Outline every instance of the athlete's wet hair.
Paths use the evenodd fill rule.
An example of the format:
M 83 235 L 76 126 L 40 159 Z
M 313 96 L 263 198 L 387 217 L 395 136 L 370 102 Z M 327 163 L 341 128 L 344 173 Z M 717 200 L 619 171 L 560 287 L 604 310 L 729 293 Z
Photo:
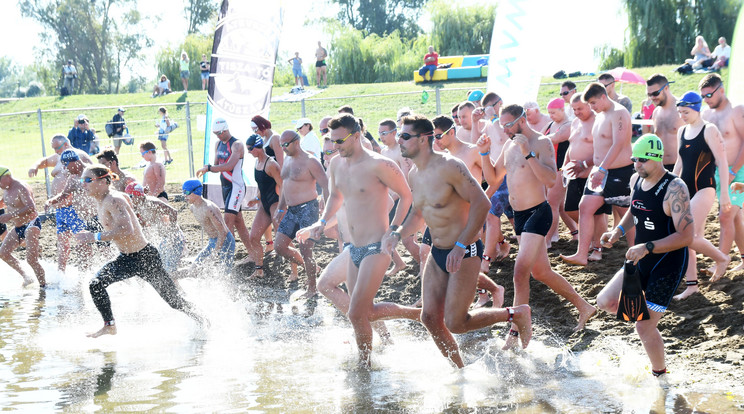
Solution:
M 432 119 L 433 126 L 441 131 L 446 131 L 451 128 L 454 124 L 454 120 L 450 116 L 444 115 L 439 115 Z
M 525 114 L 525 111 L 523 107 L 519 105 L 515 104 L 512 104 L 505 107 L 501 110 L 502 115 L 506 113 L 510 115 L 516 120 L 524 114 Z
M 119 161 L 116 152 L 111 147 L 104 149 L 104 151 L 99 154 L 95 157 L 99 160 L 104 159 L 108 161 L 114 161 L 118 164 Z
M 575 89 L 576 89 L 576 85 L 574 82 L 570 81 L 564 81 L 561 85 L 561 87 L 566 87 L 569 91 Z
M 270 121 L 260 115 L 255 115 L 251 120 L 252 122 L 256 124 L 257 128 L 261 131 L 265 131 L 266 130 L 271 129 L 272 125 Z
M 699 89 L 706 88 L 704 87 L 716 88 L 723 83 L 721 77 L 716 73 L 710 73 L 702 78 L 699 84 Z
M 86 168 L 84 172 L 89 171 L 94 177 L 99 178 L 105 177 L 109 185 L 112 180 L 117 180 L 119 179 L 118 175 L 114 173 L 109 169 L 105 166 L 100 164 L 94 164 Z
M 347 105 L 342 105 L 344 106 L 339 107 L 337 111 L 339 114 L 343 113 L 347 113 L 353 115 L 354 115 L 354 112 L 351 106 Z
M 494 92 L 487 92 L 483 97 L 481 101 L 481 106 L 485 106 L 487 102 L 492 104 L 501 100 L 500 96 Z
M 344 128 L 351 133 L 359 132 L 361 131 L 361 127 L 356 117 L 351 114 L 347 113 L 339 113 L 330 120 L 327 127 L 333 130 L 340 128 Z
M 648 86 L 657 85 L 664 85 L 668 82 L 667 78 L 663 75 L 659 73 L 651 75 L 646 82 L 647 87 Z
M 598 97 L 602 95 L 607 95 L 606 89 L 600 82 L 594 82 L 589 84 L 585 90 L 582 95 L 582 100 L 586 102 L 590 99 Z
M 412 125 L 412 131 L 414 134 L 421 134 L 427 136 L 429 145 L 431 147 L 434 138 L 433 136 L 434 126 L 432 122 L 428 118 L 423 115 L 414 114 L 402 118 L 403 125 Z
M 396 129 L 397 127 L 397 123 L 393 120 L 388 118 L 381 121 L 380 120 L 379 126 L 385 126 L 391 129 Z
M 145 142 L 141 143 L 139 148 L 142 150 L 147 151 L 156 150 L 155 144 L 150 141 L 143 141 Z

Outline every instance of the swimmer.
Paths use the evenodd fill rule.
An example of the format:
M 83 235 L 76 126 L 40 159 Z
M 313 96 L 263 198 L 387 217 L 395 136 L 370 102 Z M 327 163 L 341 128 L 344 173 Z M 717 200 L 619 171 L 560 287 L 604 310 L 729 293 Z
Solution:
M 168 196 L 165 190 L 166 174 L 165 166 L 161 163 L 157 161 L 156 148 L 154 144 L 149 141 L 145 141 L 139 146 L 142 158 L 149 163 L 144 171 L 142 184 L 148 195 L 153 195 L 165 202 L 168 202 Z

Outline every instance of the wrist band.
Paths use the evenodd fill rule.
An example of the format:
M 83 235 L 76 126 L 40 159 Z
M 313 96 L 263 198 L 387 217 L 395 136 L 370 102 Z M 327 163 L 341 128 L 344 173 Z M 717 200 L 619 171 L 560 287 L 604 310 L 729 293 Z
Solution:
M 207 171 L 211 172 L 211 168 L 212 166 L 208 164 L 207 167 Z
M 326 220 L 321 218 L 320 221 L 323 225 L 327 225 L 327 221 Z
M 467 246 L 466 246 L 462 243 L 458 241 L 455 244 L 455 246 L 460 247 L 464 249 L 467 249 Z
M 255 197 L 255 201 L 260 201 L 260 197 L 256 196 L 258 197 Z
M 488 156 L 490 153 L 490 151 L 488 151 L 484 153 L 479 152 L 480 155 L 483 156 Z
M 608 172 L 608 170 L 600 166 L 598 168 L 599 171 L 604 173 L 605 174 L 609 173 Z
M 99 232 L 97 233 L 95 233 L 95 240 L 97 241 L 101 241 L 101 233 Z
M 588 166 L 585 160 L 583 161 L 582 162 L 583 166 L 585 169 L 589 167 Z
M 621 230 L 622 234 L 622 236 L 625 236 L 626 232 L 623 226 L 622 225 L 618 225 L 617 228 Z
M 738 174 L 736 172 L 735 173 L 731 167 L 729 169 L 730 174 L 734 175 Z
M 282 213 L 286 212 L 284 211 L 286 210 L 278 209 L 277 208 L 277 212 Z

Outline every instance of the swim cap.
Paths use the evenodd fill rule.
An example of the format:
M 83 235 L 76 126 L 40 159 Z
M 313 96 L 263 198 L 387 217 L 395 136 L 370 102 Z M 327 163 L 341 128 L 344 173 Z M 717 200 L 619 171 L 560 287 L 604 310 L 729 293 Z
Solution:
M 483 98 L 484 94 L 481 90 L 476 90 L 469 93 L 467 100 L 471 102 L 477 102 L 481 100 Z
M 220 133 L 224 131 L 225 130 L 229 129 L 228 126 L 227 121 L 223 118 L 216 118 L 214 122 L 212 127 L 212 131 L 215 133 Z
M 257 134 L 253 134 L 247 139 L 246 144 L 249 150 L 253 148 L 263 148 L 263 140 L 261 136 Z
M 60 156 L 60 161 L 66 166 L 70 163 L 72 162 L 79 161 L 79 157 L 77 153 L 73 150 L 72 149 L 68 149 L 68 150 L 63 151 Z
M 662 161 L 664 153 L 663 144 L 660 138 L 654 134 L 645 134 L 639 138 L 635 143 L 632 150 L 632 157 L 639 158 L 647 158 L 654 161 Z
M 548 103 L 547 108 L 548 109 L 563 109 L 565 105 L 565 101 L 561 98 L 554 98 Z
M 125 193 L 130 195 L 133 196 L 138 196 L 142 197 L 145 196 L 144 189 L 141 184 L 135 183 L 137 182 L 133 182 L 129 184 L 128 184 L 125 189 Z
M 10 170 L 9 168 L 4 166 L 0 166 L 0 178 L 5 175 L 10 175 Z
M 677 101 L 676 106 L 680 106 L 687 107 L 696 111 L 700 112 L 701 108 L 702 101 L 702 97 L 698 93 L 694 91 L 688 91 Z
M 202 183 L 200 180 L 196 179 L 190 179 L 183 183 L 182 189 L 184 192 L 188 191 L 194 194 L 201 196 L 202 194 Z

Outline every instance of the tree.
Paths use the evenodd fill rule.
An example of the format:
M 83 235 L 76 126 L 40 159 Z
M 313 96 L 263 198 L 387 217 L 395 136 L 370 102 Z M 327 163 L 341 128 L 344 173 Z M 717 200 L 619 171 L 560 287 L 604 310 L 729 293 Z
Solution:
M 23 15 L 39 22 L 45 29 L 41 35 L 42 39 L 41 54 L 53 58 L 52 65 L 57 68 L 56 78 L 59 82 L 61 68 L 69 58 L 73 60 L 78 72 L 78 89 L 92 93 L 103 93 L 118 90 L 120 70 L 121 66 L 127 64 L 133 59 L 139 59 L 138 53 L 151 42 L 140 26 L 142 17 L 136 10 L 136 0 L 21 0 L 19 4 Z
M 428 0 L 328 0 L 332 4 L 336 4 L 340 9 L 338 16 L 340 22 L 351 25 L 356 29 L 383 36 L 397 30 L 402 38 L 410 39 L 416 37 L 421 30 L 417 23 L 421 11 Z
M 182 52 L 186 52 L 189 58 L 190 72 L 189 85 L 201 85 L 200 76 L 199 64 L 202 54 L 207 55 L 208 60 L 211 54 L 214 36 L 213 34 L 206 35 L 200 34 L 190 34 L 185 39 L 183 44 L 164 47 L 158 52 L 156 57 L 158 70 L 158 76 L 163 73 L 171 82 L 171 87 L 174 88 L 180 84 L 180 70 L 179 61 Z
M 469 6 L 458 6 L 442 0 L 437 0 L 428 5 L 433 25 L 432 36 L 432 44 L 441 56 L 454 55 L 477 55 L 490 53 L 490 45 L 495 18 L 496 8 L 495 4 L 486 5 L 480 4 Z
M 200 26 L 209 21 L 218 8 L 217 2 L 214 0 L 187 0 L 186 5 L 184 9 L 189 22 L 187 34 L 197 33 Z

